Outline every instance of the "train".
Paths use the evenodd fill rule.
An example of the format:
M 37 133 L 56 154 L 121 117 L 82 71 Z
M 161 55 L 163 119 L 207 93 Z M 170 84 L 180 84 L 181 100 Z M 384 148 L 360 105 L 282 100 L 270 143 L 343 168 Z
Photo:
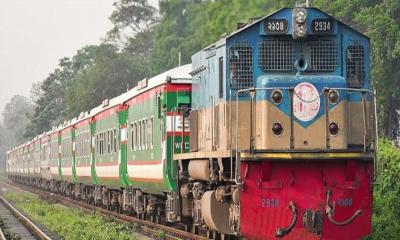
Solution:
M 337 19 L 318 9 L 299 5 L 292 8 L 284 8 L 260 18 L 255 18 L 246 23 L 239 23 L 233 32 L 222 35 L 219 40 L 194 54 L 189 64 L 172 69 L 151 78 L 139 81 L 136 87 L 117 97 L 105 100 L 98 106 L 7 152 L 7 172 L 10 179 L 69 196 L 93 204 L 135 215 L 139 218 L 160 223 L 183 226 L 189 231 L 216 239 L 361 239 L 371 234 L 372 222 L 373 186 L 377 171 L 377 136 L 376 95 L 371 85 L 370 41 L 368 37 Z

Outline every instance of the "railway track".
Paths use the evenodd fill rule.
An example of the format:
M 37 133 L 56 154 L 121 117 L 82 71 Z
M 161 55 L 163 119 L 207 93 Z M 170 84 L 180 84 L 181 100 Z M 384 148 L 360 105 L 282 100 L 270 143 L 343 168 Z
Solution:
M 138 225 L 137 231 L 149 237 L 157 239 L 170 240 L 177 240 L 181 239 L 188 240 L 207 240 L 208 238 L 201 236 L 196 235 L 192 233 L 179 229 L 159 224 L 144 220 L 131 216 L 112 211 L 99 207 L 94 206 L 83 202 L 71 199 L 71 198 L 48 192 L 40 189 L 19 184 L 8 181 L 1 179 L 0 181 L 7 185 L 33 193 L 37 194 L 45 199 L 51 199 L 55 200 L 59 203 L 66 206 L 80 209 L 86 212 L 91 213 L 95 212 L 100 215 L 106 218 L 113 217 L 117 222 L 128 223 L 134 223 Z
M 34 239 L 43 240 L 51 240 L 51 238 L 39 227 L 23 214 L 19 211 L 9 202 L 2 196 L 0 196 L 0 216 L 4 224 L 2 226 L 7 225 L 8 229 L 6 231 L 21 239 L 28 240 L 36 240 Z M 7 240 L 4 229 L 4 228 L 0 230 L 0 240 Z

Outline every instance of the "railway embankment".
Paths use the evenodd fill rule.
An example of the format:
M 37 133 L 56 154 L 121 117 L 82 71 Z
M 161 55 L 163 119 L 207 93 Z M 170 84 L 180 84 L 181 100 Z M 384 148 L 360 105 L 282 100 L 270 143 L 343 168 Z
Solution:
M 3 196 L 17 208 L 32 220 L 48 229 L 61 239 L 81 240 L 88 239 L 103 239 L 132 240 L 141 239 L 140 235 L 134 232 L 134 227 L 116 222 L 111 218 L 107 219 L 96 214 L 88 214 L 78 209 L 69 208 L 47 199 L 42 199 L 37 195 L 27 192 L 11 190 L 10 188 L 2 186 Z

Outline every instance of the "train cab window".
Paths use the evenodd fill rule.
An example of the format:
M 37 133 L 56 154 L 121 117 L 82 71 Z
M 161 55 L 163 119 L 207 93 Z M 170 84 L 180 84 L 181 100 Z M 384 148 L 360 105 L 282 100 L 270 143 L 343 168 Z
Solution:
M 223 72 L 223 58 L 221 58 L 223 57 L 219 58 L 219 98 L 222 98 L 223 96 L 223 75 L 224 77 Z
M 247 42 L 239 42 L 230 47 L 229 52 L 229 59 L 230 81 L 231 89 L 235 92 L 239 90 L 253 87 L 253 50 Z
M 354 42 L 346 48 L 346 74 L 348 87 L 353 88 L 362 88 L 364 84 L 365 76 L 365 55 L 364 48 L 361 44 L 357 42 Z

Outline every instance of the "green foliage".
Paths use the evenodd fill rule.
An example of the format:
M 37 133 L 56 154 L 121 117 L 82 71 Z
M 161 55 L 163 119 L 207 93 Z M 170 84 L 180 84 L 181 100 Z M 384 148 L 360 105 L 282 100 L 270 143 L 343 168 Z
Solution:
M 90 240 L 94 239 L 115 240 L 128 240 L 135 239 L 130 231 L 129 232 L 123 224 L 117 223 L 110 219 L 107 220 L 95 214 L 86 214 L 79 210 L 66 208 L 66 207 L 56 204 L 52 204 L 42 201 L 35 195 L 28 193 L 20 193 L 8 192 L 5 196 L 9 201 L 13 202 L 15 206 L 29 216 L 33 220 L 42 224 L 48 229 L 54 233 L 56 233 L 60 239 L 79 240 Z
M 122 0 L 114 3 L 115 10 L 114 10 L 109 19 L 113 23 L 113 27 L 108 33 L 108 38 L 115 40 L 122 40 L 127 37 L 132 39 L 135 34 L 147 31 L 153 27 L 157 20 L 157 9 L 149 4 L 148 0 Z
M 159 230 L 155 233 L 155 237 L 154 235 L 155 239 L 161 240 L 164 240 L 166 236 L 165 237 L 165 232 L 161 230 Z
M 115 46 L 108 44 L 103 44 L 92 48 L 94 54 L 90 60 L 90 65 L 78 74 L 76 74 L 70 87 L 66 92 L 66 99 L 67 117 L 70 118 L 76 117 L 80 112 L 88 110 L 98 105 L 105 99 L 117 96 L 126 91 L 127 88 L 135 85 L 137 80 L 145 77 L 147 72 L 145 62 L 143 62 L 134 56 L 123 52 L 121 54 Z
M 379 173 L 374 190 L 374 204 L 373 227 L 373 239 L 383 240 L 400 239 L 400 227 L 399 223 L 400 215 L 400 181 L 399 183 L 400 175 L 400 149 L 392 147 L 391 142 L 385 139 L 380 142 L 378 158 L 379 158 Z
M 26 97 L 17 95 L 11 98 L 10 102 L 6 104 L 5 108 L 2 114 L 3 116 L 4 127 L 13 135 L 12 139 L 8 139 L 8 146 L 10 146 L 23 143 L 26 139 L 23 136 L 24 131 L 26 126 L 29 122 L 29 118 L 33 111 L 33 107 Z
M 270 1 L 260 0 L 240 1 L 242 0 L 197 1 L 175 0 L 169 0 L 167 1 L 160 1 L 160 14 L 162 17 L 160 23 L 156 26 L 154 47 L 152 59 L 153 73 L 158 73 L 178 65 L 178 54 L 181 53 L 183 63 L 189 63 L 191 55 L 210 44 L 219 39 L 222 34 L 234 31 L 238 22 L 248 22 L 250 18 L 260 17 L 280 8 L 284 6 L 294 6 L 295 1 L 289 0 Z
M 371 51 L 373 64 L 372 73 L 373 83 L 378 95 L 378 112 L 380 133 L 385 136 L 390 136 L 393 134 L 389 130 L 391 113 L 400 107 L 400 91 L 399 87 L 400 83 L 400 0 L 357 0 L 353 1 L 341 0 L 314 0 L 313 5 L 322 9 L 341 19 L 343 21 L 364 33 L 371 38 L 372 47 Z

